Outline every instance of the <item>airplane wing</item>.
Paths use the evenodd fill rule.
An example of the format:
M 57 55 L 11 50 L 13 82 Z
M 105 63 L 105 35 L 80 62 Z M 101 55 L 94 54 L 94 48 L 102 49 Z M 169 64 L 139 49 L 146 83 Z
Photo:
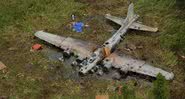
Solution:
M 81 58 L 90 57 L 90 56 L 93 52 L 94 49 L 98 47 L 95 44 L 87 42 L 81 40 L 75 39 L 68 37 L 64 37 L 56 35 L 41 31 L 39 31 L 35 33 L 35 36 L 51 44 L 64 50 L 69 49 Z
M 115 68 L 120 69 L 120 70 L 125 72 L 129 71 L 141 74 L 147 75 L 153 77 L 155 77 L 159 74 L 157 73 L 161 73 L 166 79 L 166 80 L 170 80 L 173 79 L 174 75 L 172 72 L 168 72 L 159 68 L 152 66 L 146 63 L 145 61 L 134 59 L 128 56 L 124 55 L 120 56 L 116 53 L 111 54 L 108 58 L 104 59 L 103 63 L 106 65 L 104 66 L 109 65 L 110 68 L 110 65 L 114 67 Z
M 145 31 L 156 32 L 158 31 L 158 28 L 153 28 L 142 24 L 137 22 L 135 22 L 128 28 L 132 29 Z M 110 20 L 120 25 L 122 25 L 125 19 L 113 16 L 109 14 L 106 14 L 105 17 Z

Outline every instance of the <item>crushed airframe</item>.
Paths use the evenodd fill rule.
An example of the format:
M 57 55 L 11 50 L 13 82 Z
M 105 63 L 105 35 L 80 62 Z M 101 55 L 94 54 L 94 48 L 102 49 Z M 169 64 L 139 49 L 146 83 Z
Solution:
M 172 72 L 168 72 L 164 70 L 150 65 L 145 62 L 145 61 L 134 59 L 126 55 L 120 55 L 115 51 L 116 47 L 123 39 L 124 34 L 126 33 L 128 29 L 132 29 L 145 31 L 152 32 L 157 32 L 158 30 L 157 28 L 153 28 L 145 25 L 143 25 L 138 22 L 136 22 L 139 17 L 139 16 L 134 13 L 134 5 L 130 3 L 128 10 L 127 16 L 126 19 L 119 18 L 108 14 L 105 17 L 110 20 L 122 26 L 120 28 L 110 39 L 108 39 L 102 46 L 98 47 L 98 45 L 80 40 L 71 38 L 69 37 L 64 37 L 55 35 L 41 31 L 35 32 L 35 36 L 51 44 L 62 49 L 63 49 L 64 53 L 68 54 L 73 53 L 78 56 L 77 60 L 72 64 L 80 67 L 79 72 L 79 73 L 84 74 L 84 75 L 89 73 L 90 72 L 94 72 L 100 75 L 103 75 L 104 71 L 107 70 L 106 71 L 112 68 L 115 68 L 122 72 L 126 73 L 129 71 L 149 76 L 154 77 L 156 77 L 158 73 L 160 73 L 167 79 L 165 80 L 170 80 L 174 78 L 174 74 Z

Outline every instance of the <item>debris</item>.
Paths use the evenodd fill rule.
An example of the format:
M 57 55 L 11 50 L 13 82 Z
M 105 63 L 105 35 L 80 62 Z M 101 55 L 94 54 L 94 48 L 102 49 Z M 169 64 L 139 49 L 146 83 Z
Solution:
M 180 56 L 184 59 L 185 59 L 185 56 Z
M 59 58 L 58 58 L 60 61 L 64 62 L 64 57 L 62 56 Z
M 182 56 L 180 55 L 181 60 L 185 61 L 185 56 L 183 54 Z
M 145 47 L 141 45 L 140 45 L 136 47 L 138 48 L 136 49 L 143 49 Z
M 132 51 L 137 49 L 137 47 L 133 44 L 126 44 L 125 48 Z
M 34 44 L 32 47 L 32 50 L 36 51 L 37 50 L 41 50 L 42 49 L 42 45 L 38 44 Z
M 73 23 L 73 27 L 72 25 L 74 31 L 78 33 L 83 32 L 84 23 L 82 22 L 77 22 Z
M 16 75 L 16 76 L 20 78 L 24 77 L 24 74 L 20 73 Z
M 4 64 L 0 61 L 0 70 L 2 70 L 6 68 L 6 65 Z
M 75 14 L 71 15 L 72 20 L 74 21 L 75 19 L 75 15 L 73 15 Z
M 85 24 L 84 28 L 85 27 L 87 28 L 91 26 L 89 24 Z
M 11 47 L 7 49 L 10 51 L 14 51 L 18 49 L 17 48 Z

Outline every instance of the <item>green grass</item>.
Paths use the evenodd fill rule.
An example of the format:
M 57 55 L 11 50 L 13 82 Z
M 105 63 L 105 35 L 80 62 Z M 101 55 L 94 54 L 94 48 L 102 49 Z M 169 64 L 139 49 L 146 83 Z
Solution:
M 112 34 L 107 31 L 113 27 L 107 24 L 105 19 L 98 19 L 103 17 L 104 14 L 109 13 L 120 16 L 126 16 L 128 1 L 124 0 L 103 0 L 96 3 L 84 1 L 83 3 L 77 2 L 73 0 L 0 0 L 0 61 L 6 64 L 8 68 L 4 72 L 0 70 L 0 96 L 6 96 L 17 99 L 22 98 L 43 98 L 58 99 L 66 95 L 77 96 L 86 96 L 93 95 L 97 93 L 104 93 L 108 92 L 110 94 L 115 93 L 106 89 L 112 82 L 101 80 L 97 80 L 94 78 L 89 78 L 82 80 L 82 84 L 71 79 L 65 79 L 62 73 L 65 73 L 65 69 L 62 63 L 49 61 L 43 54 L 42 51 L 34 52 L 30 52 L 31 46 L 36 43 L 41 43 L 45 49 L 49 47 L 39 40 L 33 38 L 34 33 L 39 30 L 45 30 L 57 34 L 87 40 L 99 44 L 101 44 L 112 35 Z M 176 77 L 174 81 L 170 83 L 171 87 L 171 97 L 183 97 L 184 87 L 183 82 L 185 78 L 183 62 L 179 61 L 176 55 L 179 52 L 184 54 L 185 45 L 184 36 L 184 20 L 180 14 L 179 10 L 175 10 L 174 4 L 173 0 L 169 1 L 171 2 L 160 0 L 154 0 L 153 2 L 146 0 L 139 0 L 136 3 L 136 12 L 141 15 L 140 21 L 148 25 L 159 27 L 160 34 L 143 34 L 143 32 L 129 31 L 125 41 L 119 45 L 119 49 L 123 49 L 126 43 L 137 45 L 137 44 L 141 44 L 145 47 L 140 50 L 136 50 L 132 53 L 129 54 L 138 58 L 144 58 L 149 62 L 161 68 L 168 68 L 174 72 Z M 83 21 L 89 17 L 96 15 L 100 16 L 87 22 L 90 26 L 90 30 L 85 30 L 83 34 L 78 34 L 71 31 L 67 26 L 71 21 L 71 14 L 76 14 L 79 20 Z M 151 88 L 144 86 L 133 86 L 132 82 L 128 82 L 128 87 L 131 87 L 136 90 L 136 97 L 143 99 L 147 98 L 147 95 L 143 95 Z M 94 29 L 97 32 L 93 33 Z

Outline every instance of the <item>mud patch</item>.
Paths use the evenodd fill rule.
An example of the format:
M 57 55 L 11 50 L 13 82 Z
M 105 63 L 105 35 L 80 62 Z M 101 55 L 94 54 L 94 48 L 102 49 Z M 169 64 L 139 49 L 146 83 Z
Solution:
M 73 68 L 71 64 L 74 60 L 74 57 L 68 58 L 70 59 L 65 59 L 63 58 L 63 54 L 59 49 L 53 48 L 46 48 L 42 50 L 43 55 L 48 59 L 49 59 L 49 61 L 62 63 L 64 65 L 62 65 L 63 67 L 60 66 L 60 68 L 55 68 L 57 73 L 58 70 L 58 72 L 63 71 L 59 74 L 62 74 L 59 76 L 63 76 L 64 79 L 71 79 L 75 80 L 79 79 L 79 77 L 77 71 L 76 72 L 75 68 Z

